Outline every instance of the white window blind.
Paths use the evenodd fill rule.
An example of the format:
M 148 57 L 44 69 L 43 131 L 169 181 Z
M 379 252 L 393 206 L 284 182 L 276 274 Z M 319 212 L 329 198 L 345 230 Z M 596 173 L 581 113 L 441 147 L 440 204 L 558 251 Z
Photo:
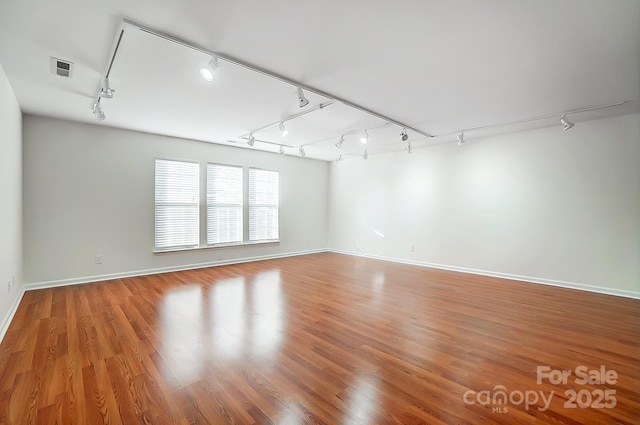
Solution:
M 279 239 L 279 173 L 276 171 L 270 171 L 251 168 L 249 170 L 249 241 L 256 241 L 275 240 Z
M 199 242 L 199 163 L 164 160 L 157 159 L 155 165 L 155 248 L 159 250 L 165 250 L 173 248 L 184 248 L 198 246 Z
M 215 244 L 243 242 L 243 171 L 242 167 L 214 164 L 208 163 L 207 168 L 207 244 Z

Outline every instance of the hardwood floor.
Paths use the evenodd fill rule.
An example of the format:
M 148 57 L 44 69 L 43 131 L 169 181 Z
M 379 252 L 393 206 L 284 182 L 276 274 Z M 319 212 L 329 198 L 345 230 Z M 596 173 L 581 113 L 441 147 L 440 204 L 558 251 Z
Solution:
M 552 423 L 557 424 L 640 424 L 640 301 L 572 290 L 436 270 L 328 253 L 27 292 L 0 348 L 0 424 L 141 424 L 490 424 Z M 563 370 L 570 371 L 565 383 L 557 381 Z M 583 375 L 590 375 L 592 383 L 583 383 Z

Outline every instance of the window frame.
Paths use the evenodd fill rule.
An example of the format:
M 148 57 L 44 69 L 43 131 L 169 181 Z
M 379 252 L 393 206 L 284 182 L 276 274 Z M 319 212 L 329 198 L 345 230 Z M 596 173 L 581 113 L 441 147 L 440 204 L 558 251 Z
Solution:
M 159 255 L 176 252 L 213 249 L 229 247 L 246 246 L 280 243 L 280 170 L 268 169 L 244 165 L 226 164 L 220 162 L 204 160 L 191 160 L 157 157 L 154 160 L 154 232 L 153 253 Z M 197 214 L 198 224 L 197 228 L 198 238 L 197 244 L 191 245 L 170 246 L 158 248 L 156 244 L 156 231 L 155 211 L 156 205 L 155 180 L 155 169 L 157 161 L 166 161 L 198 164 L 198 203 Z M 242 241 L 208 244 L 208 210 L 207 187 L 208 181 L 207 168 L 209 164 L 242 168 Z M 267 239 L 251 240 L 249 231 L 250 219 L 249 209 L 250 205 L 249 197 L 250 173 L 251 169 L 261 171 L 275 172 L 278 177 L 278 201 L 276 210 L 278 219 L 277 223 L 278 239 Z
M 247 184 L 248 188 L 247 193 L 247 209 L 248 231 L 247 238 L 250 243 L 276 243 L 280 241 L 280 171 L 254 167 L 248 167 L 247 180 Z M 275 206 L 276 218 L 276 237 L 269 239 L 251 239 L 251 210 L 252 206 L 251 195 L 251 176 L 252 170 L 273 173 L 275 173 L 277 177 L 276 189 L 277 193 L 277 197 Z M 274 204 L 258 204 L 259 209 L 260 208 L 268 207 Z
M 245 176 L 246 174 L 243 166 L 227 164 L 223 164 L 218 162 L 207 162 L 205 172 L 205 195 L 206 199 L 204 207 L 205 207 L 205 221 L 204 225 L 205 229 L 205 247 L 216 247 L 242 245 L 245 240 L 245 200 L 246 196 L 245 185 Z M 240 169 L 240 202 L 239 206 L 240 212 L 240 219 L 239 223 L 240 233 L 240 240 L 218 242 L 209 242 L 209 229 L 210 223 L 209 216 L 211 204 L 209 200 L 210 196 L 209 173 L 209 166 Z M 218 205 L 229 207 L 237 207 L 237 204 L 221 204 Z
M 154 240 L 153 244 L 154 248 L 154 252 L 163 252 L 178 251 L 196 249 L 200 246 L 200 226 L 201 184 L 201 165 L 199 161 L 192 161 L 180 159 L 160 158 L 155 158 L 154 163 Z M 158 202 L 158 162 L 168 162 L 197 165 L 196 194 L 196 202 L 186 203 L 164 202 Z M 195 243 L 191 244 L 170 245 L 158 246 L 158 205 L 178 206 L 181 205 L 195 207 L 196 222 L 195 231 Z

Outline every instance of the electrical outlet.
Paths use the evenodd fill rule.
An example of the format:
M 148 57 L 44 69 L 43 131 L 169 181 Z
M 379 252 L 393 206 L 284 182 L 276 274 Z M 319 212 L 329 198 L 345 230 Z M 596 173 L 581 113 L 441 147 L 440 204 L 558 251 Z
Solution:
M 95 264 L 102 264 L 102 255 L 96 255 L 95 258 Z
M 415 245 L 412 245 L 411 248 L 411 252 L 414 253 L 415 251 L 415 247 L 416 249 Z

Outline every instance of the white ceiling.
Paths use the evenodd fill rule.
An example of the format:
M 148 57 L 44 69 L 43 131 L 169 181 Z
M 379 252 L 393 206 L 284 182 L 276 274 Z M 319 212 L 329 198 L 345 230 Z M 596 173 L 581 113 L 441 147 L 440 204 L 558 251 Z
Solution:
M 249 148 L 240 136 L 332 100 L 306 91 L 310 106 L 299 109 L 294 86 L 223 61 L 212 84 L 201 79 L 197 70 L 209 60 L 207 55 L 127 25 L 110 76 L 115 98 L 102 100 L 107 119 L 98 123 L 90 112 L 110 60 L 124 18 L 252 65 L 365 108 L 432 135 L 431 139 L 409 132 L 414 148 L 455 141 L 458 131 L 545 116 L 552 117 L 518 125 L 497 126 L 464 133 L 467 140 L 491 134 L 555 125 L 563 112 L 627 101 L 624 105 L 568 116 L 573 122 L 640 111 L 640 0 L 438 0 L 434 1 L 342 0 L 215 1 L 183 0 L 91 1 L 83 0 L 0 0 L 0 60 L 24 112 Z M 277 151 L 281 142 L 289 155 L 298 155 L 298 146 L 304 145 L 308 157 L 332 161 L 342 152 L 347 158 L 361 155 L 364 149 L 355 132 L 370 127 L 369 154 L 405 148 L 399 137 L 402 128 L 337 102 L 287 122 L 290 135 L 283 139 L 274 127 L 255 133 L 256 138 L 277 144 L 256 143 L 254 149 Z M 51 73 L 49 60 L 51 56 L 75 62 L 73 79 L 64 79 Z M 334 146 L 341 134 L 349 133 L 341 150 Z

